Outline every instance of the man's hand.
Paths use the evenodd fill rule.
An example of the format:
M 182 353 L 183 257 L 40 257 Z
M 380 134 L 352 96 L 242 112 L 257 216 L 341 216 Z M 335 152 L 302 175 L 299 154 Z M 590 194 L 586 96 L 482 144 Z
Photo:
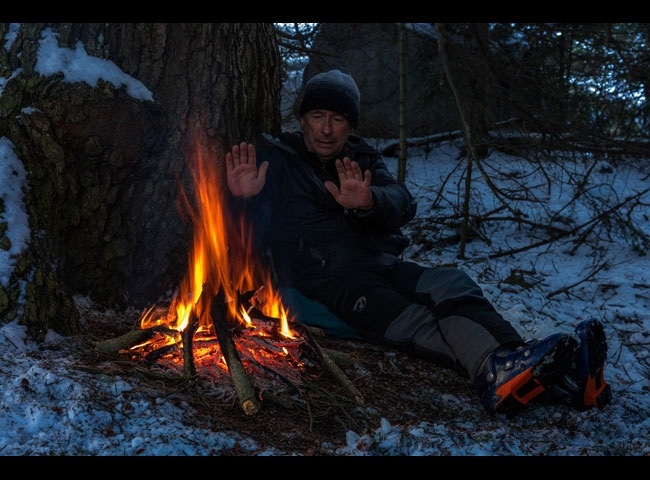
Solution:
M 344 157 L 342 161 L 337 159 L 335 163 L 339 178 L 340 184 L 340 190 L 332 181 L 325 181 L 325 187 L 339 204 L 348 209 L 367 210 L 373 208 L 373 199 L 370 187 L 371 183 L 371 173 L 368 169 L 362 174 L 361 170 L 357 162 L 351 161 L 348 157 Z
M 230 192 L 237 197 L 249 198 L 258 194 L 262 189 L 265 183 L 266 174 L 269 165 L 267 161 L 261 163 L 258 170 L 256 162 L 256 154 L 254 145 L 242 141 L 240 145 L 234 145 L 231 152 L 226 153 L 226 161 L 227 181 Z

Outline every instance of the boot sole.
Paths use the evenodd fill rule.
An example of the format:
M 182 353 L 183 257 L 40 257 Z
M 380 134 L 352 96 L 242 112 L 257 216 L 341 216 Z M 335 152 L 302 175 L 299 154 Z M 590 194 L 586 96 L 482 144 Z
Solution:
M 555 345 L 537 362 L 533 368 L 533 377 L 546 387 L 555 383 L 563 377 L 570 365 L 574 362 L 580 346 L 576 339 L 570 336 L 564 337 Z
M 551 385 L 560 380 L 564 375 L 569 367 L 575 360 L 579 347 L 577 340 L 571 336 L 564 336 L 552 347 L 529 369 L 523 372 L 509 382 L 510 393 L 503 398 L 496 407 L 494 413 L 504 414 L 508 417 L 512 417 L 525 409 L 528 403 L 537 398 Z
M 607 355 L 607 344 L 603 326 L 600 322 L 594 321 L 588 325 L 585 333 L 586 337 L 586 344 L 588 351 L 588 363 L 589 373 L 585 386 L 584 384 L 582 399 L 584 405 L 580 405 L 581 408 L 586 409 L 596 406 L 598 409 L 602 409 L 610 403 L 612 398 L 611 387 L 604 381 L 604 365 Z

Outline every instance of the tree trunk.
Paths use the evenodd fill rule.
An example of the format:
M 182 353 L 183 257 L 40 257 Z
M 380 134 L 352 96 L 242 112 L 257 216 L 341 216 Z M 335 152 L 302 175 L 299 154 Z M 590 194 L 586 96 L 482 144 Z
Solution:
M 29 248 L 21 254 L 3 301 L 0 294 L 0 320 L 10 320 L 19 316 L 34 338 L 42 340 L 49 327 L 64 335 L 78 331 L 78 316 L 72 297 L 79 294 L 109 308 L 146 307 L 174 289 L 186 273 L 193 226 L 177 207 L 181 188 L 191 195 L 190 160 L 198 155 L 215 160 L 223 170 L 223 155 L 231 143 L 256 139 L 261 132 L 278 133 L 280 126 L 280 61 L 272 24 L 128 24 L 22 24 L 0 64 L 0 74 L 8 79 L 19 67 L 0 93 L 0 136 L 9 137 L 28 174 L 29 190 L 25 195 L 31 235 Z M 57 34 L 58 47 L 74 50 L 82 49 L 97 62 L 110 62 L 149 89 L 153 100 L 142 100 L 132 97 L 124 86 L 100 79 L 96 85 L 67 80 L 63 74 L 43 76 L 36 71 L 39 41 L 48 28 Z M 4 38 L 11 25 L 0 23 L 0 38 Z M 22 295 L 19 290 L 23 281 L 29 286 Z

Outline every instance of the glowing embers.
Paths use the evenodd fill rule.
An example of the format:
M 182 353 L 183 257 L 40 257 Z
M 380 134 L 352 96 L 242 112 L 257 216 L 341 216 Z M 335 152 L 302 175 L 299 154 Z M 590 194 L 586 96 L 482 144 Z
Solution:
M 291 329 L 278 319 L 265 315 L 254 303 L 255 295 L 244 295 L 241 307 L 248 317 L 246 322 L 232 320 L 227 317 L 230 310 L 218 295 L 211 299 L 209 306 L 211 325 L 198 325 L 190 335 L 193 326 L 197 325 L 197 316 L 189 314 L 185 332 L 180 332 L 165 326 L 177 322 L 162 319 L 167 318 L 169 309 L 161 306 L 153 307 L 143 315 L 150 326 L 143 329 L 150 332 L 146 339 L 131 347 L 129 351 L 133 358 L 149 363 L 157 362 L 173 370 L 182 368 L 186 371 L 193 369 L 202 374 L 208 374 L 216 379 L 228 374 L 228 364 L 222 350 L 217 332 L 228 337 L 234 344 L 238 355 L 249 373 L 257 378 L 270 377 L 275 383 L 280 377 L 282 382 L 300 382 L 303 377 L 317 376 L 322 367 L 322 358 L 307 329 L 300 325 L 292 325 Z M 191 356 L 184 355 L 184 350 L 192 348 Z M 188 359 L 193 365 L 187 365 Z

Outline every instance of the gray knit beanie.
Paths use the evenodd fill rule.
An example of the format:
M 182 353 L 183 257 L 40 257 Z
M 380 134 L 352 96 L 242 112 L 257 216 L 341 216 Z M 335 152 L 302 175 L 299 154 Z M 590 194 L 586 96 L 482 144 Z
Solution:
M 343 115 L 348 118 L 353 128 L 356 129 L 359 123 L 360 109 L 360 92 L 353 78 L 349 75 L 344 73 L 339 70 L 331 70 L 326 72 L 320 73 L 314 76 L 307 82 L 300 107 L 299 114 L 301 116 L 311 110 L 319 109 L 330 110 Z

